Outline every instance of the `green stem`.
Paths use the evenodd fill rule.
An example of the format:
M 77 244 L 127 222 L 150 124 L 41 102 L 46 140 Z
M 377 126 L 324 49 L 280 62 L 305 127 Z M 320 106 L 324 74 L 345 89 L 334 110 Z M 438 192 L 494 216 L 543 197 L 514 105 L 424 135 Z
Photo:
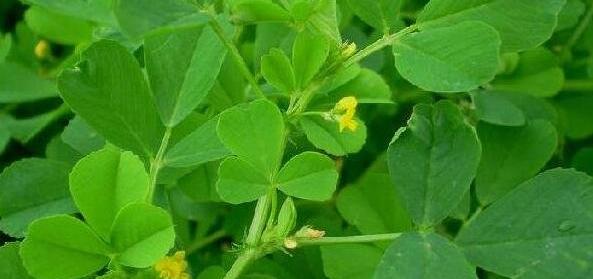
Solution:
M 299 116 L 318 116 L 323 117 L 328 112 L 312 111 L 308 111 L 306 112 L 302 112 L 293 116 Z
M 593 80 L 566 80 L 563 87 L 563 91 L 593 91 Z
M 569 39 L 566 44 L 562 50 L 560 57 L 562 62 L 566 62 L 572 48 L 577 42 L 579 40 L 591 21 L 593 17 L 593 1 L 591 1 L 587 14 L 586 13 L 572 35 Z
M 302 96 L 298 99 L 292 108 L 292 109 L 287 110 L 287 114 L 289 118 L 295 114 L 297 114 L 303 112 L 306 108 L 308 104 L 311 100 L 315 92 L 324 84 L 327 79 L 328 78 L 324 78 L 324 79 L 312 82 L 307 87 L 303 92 Z
M 226 274 L 224 278 L 225 279 L 234 279 L 239 278 L 239 277 L 246 267 L 258 257 L 259 253 L 256 249 L 252 248 L 249 248 L 242 253 L 233 264 L 231 268 Z
M 387 46 L 391 45 L 398 39 L 407 34 L 414 32 L 418 27 L 415 25 L 411 25 L 393 34 L 385 36 L 358 52 L 346 60 L 341 65 L 342 68 L 346 68 L 356 63 L 361 61 L 370 55 L 382 49 Z M 326 77 L 317 80 L 308 85 L 307 88 L 303 90 L 303 95 L 298 100 L 295 105 L 288 110 L 287 115 L 291 116 L 305 111 L 315 92 L 325 84 L 325 82 L 329 80 L 331 76 L 335 74 L 333 70 L 335 70 L 333 66 L 331 66 Z
M 403 29 L 396 33 L 389 35 L 387 35 L 376 41 L 370 45 L 356 53 L 344 62 L 343 65 L 345 68 L 350 66 L 362 60 L 367 57 L 373 53 L 393 44 L 397 40 L 403 36 L 416 31 L 418 27 L 414 24 Z
M 208 12 L 211 19 L 209 23 L 212 28 L 231 54 L 231 56 L 239 68 L 239 70 L 246 80 L 248 81 L 256 95 L 260 98 L 266 98 L 258 83 L 236 46 L 229 40 L 225 34 L 224 30 L 218 21 L 214 12 Z
M 149 184 L 149 193 L 147 197 L 147 202 L 152 203 L 153 202 L 155 190 L 157 182 L 158 175 L 163 163 L 163 159 L 169 143 L 170 138 L 172 131 L 172 127 L 167 127 L 163 135 L 159 148 L 155 157 L 151 161 L 150 166 L 149 179 L 150 177 Z
M 264 252 L 260 251 L 261 237 L 265 229 L 268 218 L 275 218 L 269 214 L 275 192 L 270 192 L 266 196 L 259 199 L 256 206 L 254 216 L 245 241 L 246 248 L 239 256 L 225 276 L 224 279 L 233 279 L 238 278 L 244 269 L 253 261 L 262 256 Z M 383 241 L 393 240 L 401 234 L 384 234 L 382 235 L 354 236 L 350 237 L 329 237 L 317 239 L 298 239 L 299 245 L 315 245 L 345 243 L 353 243 Z M 237 49 L 226 37 L 222 28 L 216 19 L 215 14 L 210 13 L 211 19 L 210 23 L 214 30 L 228 48 L 241 70 L 243 74 L 251 84 L 259 97 L 265 97 Z M 406 28 L 397 33 L 386 36 L 367 47 L 344 61 L 342 67 L 347 67 L 360 61 L 375 52 L 391 44 L 401 37 L 416 30 L 418 28 L 414 25 Z M 304 91 L 302 96 L 295 101 L 291 99 L 291 105 L 287 113 L 289 117 L 294 114 L 302 113 L 305 110 L 315 91 L 319 89 L 330 77 L 334 73 L 330 71 L 331 74 L 310 84 Z
M 269 194 L 258 199 L 253 219 L 249 229 L 247 237 L 245 241 L 247 247 L 239 256 L 225 276 L 224 279 L 234 279 L 239 277 L 242 272 L 250 263 L 262 255 L 261 254 L 258 247 L 260 243 L 261 236 L 265 228 L 272 200 L 272 191 Z
M 223 230 L 219 230 L 203 238 L 201 238 L 196 241 L 195 241 L 188 246 L 185 250 L 188 255 L 205 247 L 209 245 L 223 237 L 227 235 L 225 231 Z
M 268 215 L 271 204 L 271 195 L 266 195 L 266 196 L 259 198 L 256 206 L 254 216 L 251 223 L 245 243 L 252 248 L 258 246 L 262 234 L 265 228 Z
M 275 189 L 272 189 L 270 193 L 271 203 L 271 207 L 269 215 L 266 226 L 266 228 L 271 228 L 274 224 L 276 215 L 278 199 L 277 194 Z
M 391 233 L 387 234 L 365 235 L 356 236 L 336 237 L 309 238 L 294 239 L 296 240 L 298 246 L 324 245 L 342 244 L 353 243 L 364 243 L 384 241 L 391 241 L 401 236 L 403 233 Z

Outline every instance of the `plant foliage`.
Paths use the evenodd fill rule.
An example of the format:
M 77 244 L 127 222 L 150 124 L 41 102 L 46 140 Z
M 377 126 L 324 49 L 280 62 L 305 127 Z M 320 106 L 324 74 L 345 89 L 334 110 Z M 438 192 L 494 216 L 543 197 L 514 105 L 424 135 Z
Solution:
M 593 279 L 593 2 L 586 0 L 43 0 L 2 0 L 0 8 L 0 279 L 230 279 L 245 278 L 414 279 L 418 278 L 469 279 Z

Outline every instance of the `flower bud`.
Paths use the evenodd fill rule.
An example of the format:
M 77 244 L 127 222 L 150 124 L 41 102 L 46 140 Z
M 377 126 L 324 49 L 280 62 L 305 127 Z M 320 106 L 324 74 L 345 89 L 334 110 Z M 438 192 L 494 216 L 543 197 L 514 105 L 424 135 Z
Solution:
M 518 53 L 506 53 L 501 55 L 501 62 L 499 65 L 498 74 L 509 74 L 513 73 L 516 69 L 518 65 L 519 61 L 520 58 Z
M 357 47 L 355 43 L 351 43 L 346 45 L 342 48 L 341 56 L 346 59 L 350 57 L 356 53 L 357 49 Z
M 282 206 L 278 215 L 277 232 L 277 236 L 281 238 L 285 238 L 293 230 L 296 225 L 297 214 L 296 209 L 292 200 L 290 197 L 287 197 L 284 202 Z
M 324 236 L 326 232 L 321 230 L 317 230 L 312 228 L 307 228 L 305 231 L 306 236 L 309 238 L 320 238 Z
M 296 240 L 293 238 L 286 238 L 284 241 L 284 247 L 288 249 L 293 249 L 297 248 L 298 244 Z
M 37 44 L 34 49 L 34 53 L 38 59 L 43 59 L 49 56 L 50 54 L 50 46 L 48 42 L 44 40 L 40 40 Z
M 310 226 L 305 226 L 295 233 L 295 237 L 298 238 L 307 238 L 311 239 L 320 238 L 324 236 L 326 232 L 321 230 L 317 230 L 313 228 Z

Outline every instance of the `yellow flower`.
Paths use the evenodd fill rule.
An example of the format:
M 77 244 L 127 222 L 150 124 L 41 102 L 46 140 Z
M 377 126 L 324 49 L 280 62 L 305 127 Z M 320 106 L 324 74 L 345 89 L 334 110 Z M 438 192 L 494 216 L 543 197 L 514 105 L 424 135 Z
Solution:
M 353 132 L 358 128 L 358 122 L 354 118 L 356 112 L 356 108 L 358 104 L 358 102 L 356 98 L 352 96 L 348 96 L 341 99 L 335 106 L 333 112 L 338 115 L 339 129 L 341 133 L 346 128 Z
M 189 275 L 186 271 L 188 265 L 185 259 L 185 252 L 181 251 L 177 251 L 173 256 L 167 256 L 157 262 L 154 267 L 156 271 L 162 279 L 190 279 Z
M 347 96 L 349 97 L 344 97 L 340 100 L 338 102 L 335 106 L 335 110 L 339 112 L 346 111 L 347 113 L 350 112 L 355 113 L 358 102 L 356 98 L 352 96 Z
M 50 47 L 48 42 L 44 40 L 40 40 L 37 44 L 34 49 L 34 52 L 37 57 L 41 59 L 46 58 L 50 53 Z
M 339 129 L 341 133 L 346 128 L 353 132 L 358 128 L 358 122 L 354 119 L 354 115 L 349 113 L 347 113 L 339 117 Z

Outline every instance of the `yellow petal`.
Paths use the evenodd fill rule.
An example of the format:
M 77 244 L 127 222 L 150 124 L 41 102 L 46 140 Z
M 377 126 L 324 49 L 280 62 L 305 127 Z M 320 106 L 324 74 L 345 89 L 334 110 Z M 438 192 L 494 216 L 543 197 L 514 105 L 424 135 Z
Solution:
M 44 40 L 40 40 L 35 47 L 34 50 L 35 55 L 39 58 L 42 59 L 48 56 L 50 52 L 50 47 L 48 42 Z
M 167 256 L 157 262 L 154 267 L 155 271 L 159 274 L 160 278 L 165 279 L 184 279 L 189 278 L 189 275 L 185 272 L 187 268 L 188 264 L 185 260 L 185 254 L 183 251 L 179 251 L 172 256 Z
M 347 96 L 349 97 L 344 97 L 336 104 L 335 109 L 339 110 L 340 111 L 345 111 L 354 113 L 357 106 L 358 102 L 356 98 L 352 96 Z
M 342 115 L 339 119 L 339 128 L 341 133 L 346 128 L 353 132 L 358 128 L 358 124 L 356 120 L 355 121 L 354 116 L 352 113 L 348 113 L 344 115 Z

